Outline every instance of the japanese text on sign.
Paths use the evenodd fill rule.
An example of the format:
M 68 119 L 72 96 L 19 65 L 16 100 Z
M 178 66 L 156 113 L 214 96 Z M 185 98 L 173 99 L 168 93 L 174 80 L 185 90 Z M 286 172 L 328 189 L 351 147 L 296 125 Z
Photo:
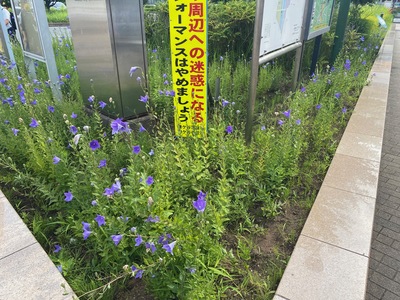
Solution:
M 206 135 L 207 123 L 207 18 L 207 10 L 206 0 L 169 0 L 170 27 L 171 59 L 173 83 L 175 92 L 174 102 L 175 110 L 175 131 L 176 135 L 184 137 L 189 136 L 196 136 L 200 137 Z

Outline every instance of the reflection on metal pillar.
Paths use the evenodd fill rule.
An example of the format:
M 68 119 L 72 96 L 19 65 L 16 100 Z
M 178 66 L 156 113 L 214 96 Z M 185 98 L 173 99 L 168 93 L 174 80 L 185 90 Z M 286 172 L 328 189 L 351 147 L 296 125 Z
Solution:
M 110 117 L 121 117 L 125 119 L 138 117 L 146 114 L 145 104 L 137 100 L 146 93 L 141 86 L 146 87 L 146 76 L 139 72 L 135 73 L 133 78 L 129 76 L 130 68 L 134 66 L 140 67 L 145 75 L 147 70 L 146 57 L 146 50 L 144 34 L 144 27 L 143 4 L 142 0 L 120 0 L 116 1 L 108 0 L 85 1 L 73 0 L 67 0 L 67 5 L 79 76 L 82 96 L 86 99 L 93 94 L 97 99 L 108 103 L 103 112 Z M 138 84 L 136 78 L 140 76 L 143 84 Z M 114 100 L 114 108 L 109 102 L 110 97 Z

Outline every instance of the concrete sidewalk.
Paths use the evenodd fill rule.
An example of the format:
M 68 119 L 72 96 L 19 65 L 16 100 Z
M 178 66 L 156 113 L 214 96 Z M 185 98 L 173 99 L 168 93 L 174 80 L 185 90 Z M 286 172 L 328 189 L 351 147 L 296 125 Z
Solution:
M 70 287 L 61 274 L 19 216 L 0 190 L 0 300 L 58 300 L 77 299 Z
M 379 177 L 373 231 L 373 236 L 371 246 L 366 300 L 378 300 L 400 299 L 400 30 L 395 30 L 395 36 L 392 65 L 386 115 Z

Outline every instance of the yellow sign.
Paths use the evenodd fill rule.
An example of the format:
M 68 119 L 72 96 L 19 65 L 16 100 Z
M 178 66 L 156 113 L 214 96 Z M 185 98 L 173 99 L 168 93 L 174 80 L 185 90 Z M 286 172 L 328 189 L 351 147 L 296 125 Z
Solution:
M 175 114 L 175 134 L 182 137 L 191 136 L 201 137 L 206 135 L 207 127 L 207 0 L 169 0 L 170 34 L 172 75 L 175 94 L 174 98 Z

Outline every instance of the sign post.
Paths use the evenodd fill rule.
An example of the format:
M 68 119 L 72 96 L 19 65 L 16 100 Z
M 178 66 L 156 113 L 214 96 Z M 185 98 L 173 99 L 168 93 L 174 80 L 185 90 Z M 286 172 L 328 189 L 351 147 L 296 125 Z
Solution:
M 258 77 L 258 69 L 259 65 L 267 62 L 283 54 L 291 51 L 301 46 L 301 40 L 305 5 L 307 0 L 288 0 L 284 1 L 278 0 L 258 0 L 256 10 L 256 18 L 253 43 L 253 58 L 250 82 L 249 98 L 247 110 L 247 118 L 245 134 L 248 145 L 251 141 L 256 92 Z
M 171 58 L 173 83 L 175 94 L 174 98 L 175 114 L 175 135 L 183 137 L 193 136 L 194 137 L 202 137 L 206 135 L 207 129 L 207 0 L 177 0 L 173 1 L 169 0 L 170 28 Z
M 347 21 L 350 5 L 350 0 L 342 0 L 340 3 L 336 28 L 334 43 L 333 48 L 331 53 L 330 64 L 331 65 L 333 65 L 335 61 L 337 56 L 342 48 L 344 39 L 345 31 L 347 25 Z

